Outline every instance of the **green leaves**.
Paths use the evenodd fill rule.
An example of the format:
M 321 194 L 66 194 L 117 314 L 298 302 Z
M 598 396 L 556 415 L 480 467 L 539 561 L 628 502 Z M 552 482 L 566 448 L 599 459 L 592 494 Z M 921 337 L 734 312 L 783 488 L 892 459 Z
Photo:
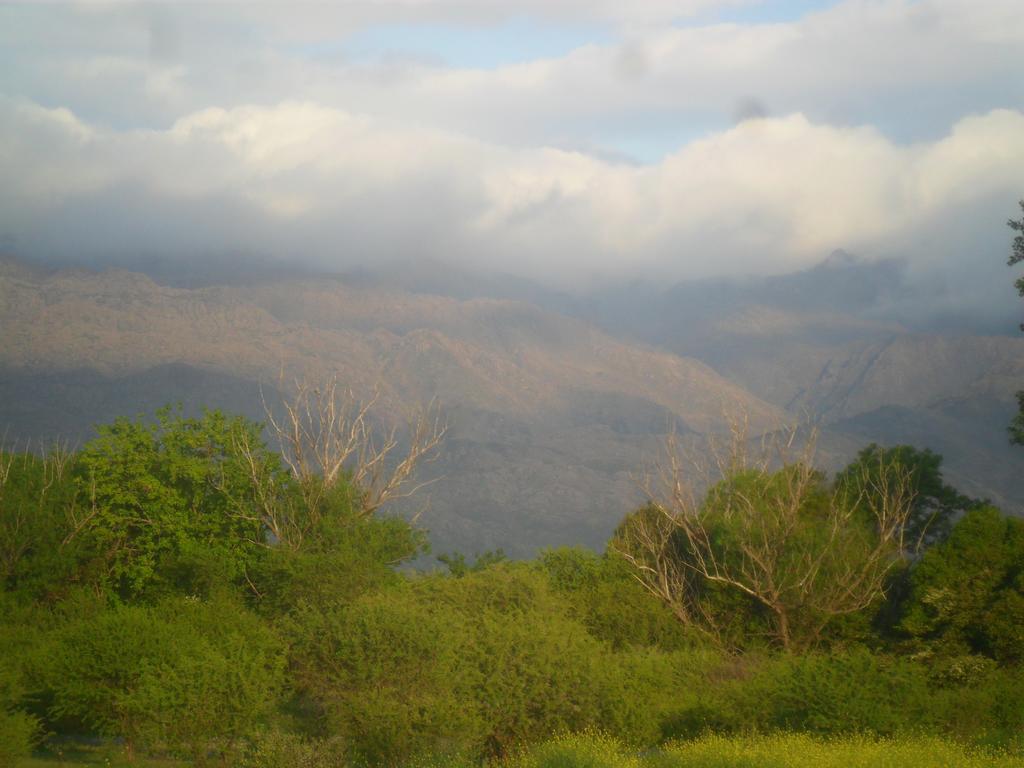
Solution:
M 971 510 L 953 529 L 947 541 L 927 551 L 911 574 L 911 594 L 905 603 L 899 629 L 939 653 L 952 654 L 968 652 L 985 654 L 1002 662 L 1024 661 L 1024 524 L 1019 520 L 1007 517 L 991 506 Z
M 1013 266 L 1024 260 L 1024 216 L 1019 220 L 1009 219 L 1007 224 L 1013 231 L 1017 233 L 1012 242 L 1011 253 L 1008 259 L 1008 265 Z M 1017 392 L 1018 406 L 1018 412 L 1008 429 L 1010 436 L 1010 443 L 1018 445 L 1024 445 L 1024 391 Z M 1020 295 L 1024 298 L 1024 277 L 1019 277 L 1014 284 Z M 1024 212 L 1024 200 L 1019 201 L 1022 212 Z M 1024 331 L 1024 323 L 1020 327 Z
M 99 436 L 81 449 L 75 469 L 79 497 L 89 521 L 80 533 L 92 555 L 101 561 L 108 586 L 122 596 L 200 588 L 204 579 L 203 564 L 218 562 L 226 579 L 239 579 L 262 556 L 268 542 L 266 531 L 254 498 L 250 458 L 268 470 L 259 477 L 284 489 L 289 483 L 275 456 L 262 445 L 259 426 L 240 417 L 228 417 L 218 411 L 205 411 L 200 418 L 187 418 L 167 407 L 157 412 L 155 422 L 121 419 L 99 429 Z M 256 446 L 252 455 L 244 455 L 241 446 Z
M 919 450 L 909 445 L 885 447 L 872 443 L 859 452 L 856 459 L 836 476 L 836 484 L 846 489 L 852 498 L 864 493 L 873 493 L 875 488 L 885 485 L 880 476 L 883 472 L 893 475 L 899 472 L 907 473 L 914 499 L 904 535 L 905 545 L 913 549 L 919 544 L 930 545 L 943 540 L 948 535 L 952 520 L 980 503 L 965 496 L 944 482 L 941 468 L 943 460 L 941 456 L 928 449 Z
M 154 606 L 115 606 L 66 625 L 56 639 L 49 683 L 53 696 L 52 715 L 78 722 L 101 735 L 123 738 L 131 744 L 167 744 L 189 752 L 204 751 L 210 743 L 234 740 L 258 726 L 277 703 L 283 687 L 284 648 L 268 628 L 236 602 L 221 597 L 212 601 L 177 598 Z
M 1018 233 L 1014 238 L 1012 243 L 1011 254 L 1008 260 L 1008 265 L 1012 266 L 1024 260 L 1024 216 L 1019 220 L 1009 219 L 1007 225 L 1014 231 Z M 1024 280 L 1020 280 L 1016 283 L 1022 296 L 1024 296 Z M 1024 200 L 1018 201 L 1023 213 L 1024 211 Z

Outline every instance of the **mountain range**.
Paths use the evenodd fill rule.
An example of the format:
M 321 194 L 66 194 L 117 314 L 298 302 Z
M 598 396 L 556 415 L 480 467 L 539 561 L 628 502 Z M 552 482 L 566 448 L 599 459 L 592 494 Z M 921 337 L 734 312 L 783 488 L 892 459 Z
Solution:
M 544 546 L 576 542 L 600 548 L 621 517 L 642 500 L 636 476 L 655 457 L 670 429 L 697 443 L 726 430 L 726 415 L 744 414 L 755 436 L 796 420 L 815 422 L 820 428 L 821 462 L 836 469 L 867 442 L 912 443 L 944 454 L 948 478 L 969 495 L 988 497 L 1015 513 L 1024 503 L 1020 453 L 1007 444 L 1005 427 L 1014 411 L 1014 394 L 1024 379 L 1024 340 L 979 328 L 907 317 L 908 293 L 898 262 L 867 263 L 838 251 L 815 269 L 784 276 L 654 286 L 626 285 L 588 296 L 570 296 L 531 283 L 433 265 L 379 272 L 202 281 L 179 285 L 127 270 L 49 269 L 12 260 L 0 262 L 0 425 L 6 425 L 8 440 L 88 439 L 93 425 L 181 400 L 188 410 L 205 405 L 262 417 L 263 400 L 297 377 L 316 382 L 332 376 L 361 395 L 380 390 L 376 417 L 383 423 L 401 422 L 415 405 L 437 400 L 450 425 L 439 459 L 423 468 L 423 479 L 433 479 L 420 520 L 429 530 L 435 551 L 477 552 L 501 546 L 511 555 L 527 555 Z

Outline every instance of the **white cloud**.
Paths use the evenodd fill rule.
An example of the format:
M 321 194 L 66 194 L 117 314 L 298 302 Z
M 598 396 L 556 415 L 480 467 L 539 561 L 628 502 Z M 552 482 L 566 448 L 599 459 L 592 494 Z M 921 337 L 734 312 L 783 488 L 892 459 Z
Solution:
M 1016 0 L 846 0 L 833 7 L 786 23 L 673 26 L 664 20 L 709 5 L 731 5 L 717 0 L 646 0 L 640 3 L 528 0 L 483 0 L 474 3 L 425 0 L 421 2 L 171 5 L 113 3 L 84 14 L 37 6 L 0 7 L 0 45 L 18 65 L 0 74 L 0 93 L 72 110 L 110 125 L 166 127 L 184 115 L 207 108 L 301 101 L 417 124 L 515 146 L 550 145 L 620 150 L 615 141 L 624 132 L 637 135 L 634 144 L 650 134 L 687 136 L 727 125 L 746 103 L 756 102 L 769 114 L 803 113 L 815 121 L 841 125 L 871 124 L 901 140 L 939 136 L 962 115 L 1024 104 L 1024 83 L 1019 76 L 1024 35 Z M 345 46 L 351 32 L 368 23 L 435 21 L 465 25 L 486 38 L 486 27 L 472 27 L 481 13 L 493 20 L 529 16 L 544 20 L 556 12 L 583 23 L 605 20 L 619 11 L 631 17 L 606 40 L 578 46 L 559 55 L 491 69 L 459 66 L 459 50 L 453 50 L 450 67 L 414 58 L 354 58 Z M 638 23 L 649 16 L 660 23 Z
M 454 0 L 300 0 L 284 3 L 253 3 L 249 0 L 184 0 L 183 7 L 205 5 L 209 11 L 237 18 L 241 15 L 251 23 L 270 26 L 296 37 L 307 39 L 323 38 L 325 27 L 399 21 L 420 21 L 482 24 L 530 15 L 559 20 L 583 19 L 588 20 L 601 19 L 622 24 L 652 24 L 687 18 L 715 9 L 756 5 L 765 0 L 648 0 L 632 3 L 611 0 Z M 77 0 L 76 6 L 85 13 L 106 13 L 132 8 L 156 7 L 162 5 L 161 0 Z
M 420 255 L 471 262 L 576 285 L 594 275 L 691 275 L 782 271 L 814 262 L 836 246 L 874 255 L 907 254 L 919 269 L 956 269 L 966 275 L 983 258 L 999 271 L 1004 221 L 1024 191 L 1024 82 L 1019 75 L 1024 39 L 1017 0 L 854 0 L 784 23 L 708 24 L 699 12 L 754 0 L 651 0 L 640 3 L 582 0 L 368 0 L 359 3 L 215 4 L 88 3 L 75 6 L 0 5 L 0 176 L 18 181 L 0 187 L 0 241 L 41 254 L 255 251 L 283 258 L 344 265 Z M 598 39 L 551 56 L 488 69 L 434 61 L 350 55 L 347 36 L 369 24 L 449 24 L 486 36 L 489 26 L 522 17 L 612 30 Z M 662 159 L 640 166 L 620 159 L 655 136 L 660 145 L 644 156 Z
M 69 254 L 134 248 L 141 251 L 248 249 L 341 266 L 384 256 L 407 258 L 423 255 L 478 263 L 570 284 L 595 274 L 662 273 L 676 277 L 743 272 L 776 272 L 812 263 L 837 246 L 877 255 L 912 246 L 917 234 L 939 222 L 973 232 L 980 224 L 960 217 L 986 201 L 1000 217 L 1024 177 L 1024 113 L 997 111 L 960 120 L 941 140 L 901 146 L 869 127 L 847 129 L 814 123 L 801 115 L 753 120 L 684 147 L 655 166 L 634 167 L 552 148 L 512 149 L 453 133 L 406 126 L 305 102 L 196 111 L 162 131 L 116 131 L 89 125 L 66 111 L 4 102 L 0 114 L 0 176 L 21 181 L 3 192 L 0 233 L 14 234 L 26 246 Z M 942 257 L 931 249 L 915 255 L 926 262 Z

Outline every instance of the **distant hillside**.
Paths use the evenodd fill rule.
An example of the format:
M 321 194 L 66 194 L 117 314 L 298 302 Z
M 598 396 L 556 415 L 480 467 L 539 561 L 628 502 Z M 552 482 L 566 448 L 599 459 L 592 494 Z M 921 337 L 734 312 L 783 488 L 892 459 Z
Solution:
M 837 468 L 867 442 L 910 443 L 943 453 L 949 477 L 967 493 L 992 498 L 1013 513 L 1024 509 L 1024 451 L 1007 445 L 1005 427 L 1014 411 L 1013 393 L 1024 385 L 1024 337 L 941 332 L 940 327 L 905 322 L 893 312 L 908 291 L 897 263 L 868 264 L 838 253 L 820 267 L 790 276 L 684 284 L 661 290 L 634 286 L 571 302 L 572 317 L 550 310 L 563 299 L 526 283 L 505 283 L 509 295 L 528 295 L 549 308 L 511 298 L 443 296 L 444 280 L 413 271 L 392 280 L 366 274 L 182 288 L 164 285 L 133 272 L 41 271 L 13 262 L 0 263 L 0 425 L 8 425 L 11 437 L 87 437 L 91 424 L 179 400 L 192 407 L 204 404 L 261 416 L 260 384 L 271 397 L 281 375 L 336 376 L 360 392 L 382 387 L 378 419 L 400 422 L 410 405 L 438 398 L 453 425 L 440 460 L 425 470 L 434 482 L 424 516 L 437 549 L 481 550 L 499 546 L 516 555 L 561 542 L 600 546 L 624 513 L 640 500 L 633 473 L 656 453 L 669 427 L 696 440 L 723 427 L 722 413 L 748 412 L 756 433 L 799 418 L 822 424 L 821 461 Z M 451 293 L 501 293 L 501 280 L 473 273 L 453 281 Z
M 898 261 L 866 262 L 839 250 L 816 268 L 777 277 L 692 282 L 646 292 L 640 300 L 635 285 L 593 299 L 587 313 L 605 328 L 705 362 L 728 379 L 798 419 L 812 419 L 823 425 L 822 448 L 837 466 L 864 442 L 908 443 L 942 452 L 949 477 L 967 492 L 994 499 L 1015 514 L 1024 511 L 1024 450 L 1008 445 L 1006 427 L 1016 408 L 1014 393 L 1024 387 L 1024 335 L 1010 335 L 1016 324 L 1006 321 L 1007 334 L 992 334 L 988 321 L 965 319 L 958 324 L 942 310 L 941 298 L 907 282 Z
M 49 432 L 82 439 L 85 424 L 152 408 L 156 400 L 181 400 L 258 413 L 258 382 L 274 387 L 280 375 L 336 376 L 362 393 L 382 386 L 380 419 L 398 421 L 409 405 L 437 398 L 453 424 L 442 459 L 428 470 L 443 479 L 431 486 L 430 507 L 423 518 L 439 548 L 474 550 L 499 546 L 523 555 L 539 546 L 569 542 L 601 545 L 614 525 L 639 498 L 631 476 L 669 428 L 698 435 L 721 429 L 723 412 L 746 412 L 757 430 L 779 425 L 782 411 L 729 382 L 704 363 L 614 339 L 582 321 L 551 313 L 521 302 L 491 299 L 466 300 L 349 285 L 339 280 L 293 281 L 189 289 L 161 286 L 143 275 L 121 271 L 40 273 L 10 262 L 0 267 L 0 324 L 5 332 L 0 351 L 0 423 L 10 423 L 14 435 L 33 437 Z

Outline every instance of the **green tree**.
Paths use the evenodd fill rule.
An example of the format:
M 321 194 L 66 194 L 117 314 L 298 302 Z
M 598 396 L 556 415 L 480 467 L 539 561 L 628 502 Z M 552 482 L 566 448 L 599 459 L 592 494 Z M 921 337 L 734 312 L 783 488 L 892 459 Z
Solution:
M 395 568 L 426 549 L 425 533 L 399 517 L 348 515 L 342 507 L 336 513 L 322 514 L 314 535 L 306 536 L 298 550 L 280 546 L 272 547 L 252 570 L 250 575 L 260 612 L 270 615 L 284 616 L 301 604 L 327 610 L 346 605 L 363 595 L 400 582 L 401 578 Z
M 1012 242 L 1011 253 L 1008 259 L 1008 265 L 1013 266 L 1024 261 L 1024 216 L 1019 220 L 1009 219 L 1007 224 L 1016 234 Z M 1009 426 L 1011 444 L 1024 445 L 1024 390 L 1017 392 L 1018 408 L 1018 413 Z M 1014 282 L 1020 296 L 1024 297 L 1024 275 Z M 1020 200 L 1019 205 L 1024 213 L 1024 200 Z M 1020 327 L 1024 331 L 1024 323 Z
M 73 547 L 65 546 L 71 521 L 75 519 L 75 488 L 70 469 L 75 457 L 60 445 L 56 445 L 42 457 L 31 453 L 0 452 L 0 589 L 20 593 L 26 597 L 37 597 L 43 594 L 54 597 L 62 593 L 72 580 L 76 557 Z
M 902 561 L 904 530 L 913 499 L 905 470 L 895 467 L 865 474 L 856 493 L 849 483 L 831 484 L 804 459 L 773 471 L 764 464 L 745 466 L 740 455 L 726 465 L 726 474 L 699 502 L 682 476 L 678 457 L 673 461 L 666 500 L 654 503 L 629 518 L 610 545 L 634 567 L 635 574 L 648 590 L 664 601 L 684 624 L 709 634 L 721 644 L 730 636 L 722 627 L 735 621 L 735 608 L 744 606 L 763 622 L 771 641 L 785 649 L 802 650 L 826 641 L 828 629 L 842 617 L 853 615 L 879 603 L 884 596 L 890 572 Z M 723 599 L 732 600 L 732 610 L 722 611 Z
M 168 407 L 157 412 L 155 421 L 119 419 L 99 429 L 99 436 L 85 445 L 74 466 L 82 510 L 73 534 L 99 564 L 99 577 L 120 596 L 136 596 L 148 591 L 200 591 L 220 579 L 241 580 L 262 556 L 270 543 L 259 500 L 267 496 L 288 494 L 289 479 L 276 458 L 262 443 L 259 426 L 241 417 L 229 417 L 217 411 L 205 411 L 200 418 L 187 418 Z M 254 481 L 253 464 L 260 466 L 259 478 Z M 245 454 L 239 449 L 243 444 L 251 449 Z
M 490 550 L 476 555 L 472 564 L 468 562 L 464 554 L 458 552 L 438 555 L 437 560 L 447 567 L 449 573 L 455 577 L 462 577 L 470 573 L 480 571 L 507 560 L 504 550 L 500 549 Z
M 1006 516 L 993 507 L 981 507 L 968 512 L 953 528 L 947 540 L 927 551 L 911 572 L 911 592 L 904 604 L 898 628 L 937 653 L 945 655 L 980 653 L 1003 662 L 1024 661 L 1024 522 Z
M 860 451 L 855 460 L 837 474 L 837 485 L 848 488 L 849 494 L 876 493 L 879 488 L 893 485 L 896 474 L 905 474 L 909 480 L 913 501 L 906 523 L 904 537 L 908 546 L 913 547 L 943 540 L 947 536 L 953 519 L 980 503 L 962 494 L 944 482 L 941 468 L 943 457 L 928 449 L 920 450 L 908 445 L 885 447 L 873 443 Z M 883 471 L 895 476 L 884 483 L 878 475 Z

